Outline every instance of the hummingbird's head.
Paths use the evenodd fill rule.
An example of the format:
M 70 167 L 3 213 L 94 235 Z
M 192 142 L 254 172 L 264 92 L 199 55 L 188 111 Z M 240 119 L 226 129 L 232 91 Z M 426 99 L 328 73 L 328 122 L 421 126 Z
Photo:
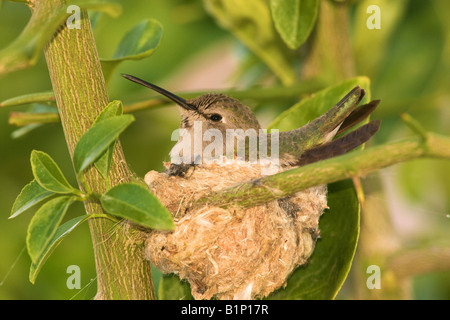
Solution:
M 241 129 L 246 130 L 251 128 L 256 129 L 260 129 L 260 124 L 250 109 L 250 108 L 243 104 L 238 100 L 227 96 L 223 94 L 206 94 L 192 99 L 186 100 L 186 103 L 192 107 L 192 109 L 187 109 L 181 106 L 182 118 L 182 127 L 188 128 L 193 125 L 193 121 L 202 121 L 206 128 L 215 128 L 223 131 L 227 129 Z
M 122 74 L 122 76 L 132 81 L 147 87 L 165 96 L 176 103 L 181 109 L 182 117 L 181 128 L 189 129 L 193 127 L 195 121 L 201 121 L 204 129 L 218 129 L 224 132 L 227 129 L 241 129 L 246 130 L 252 128 L 257 130 L 261 127 L 255 116 L 249 108 L 236 99 L 227 96 L 223 94 L 207 94 L 191 99 L 186 100 L 164 89 L 140 79 L 130 75 Z

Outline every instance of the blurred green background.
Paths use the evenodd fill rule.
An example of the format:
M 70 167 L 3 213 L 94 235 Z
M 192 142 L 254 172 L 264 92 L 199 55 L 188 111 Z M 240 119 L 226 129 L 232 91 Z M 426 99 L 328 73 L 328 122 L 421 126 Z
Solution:
M 399 113 L 408 112 L 428 130 L 450 136 L 450 21 L 447 16 L 450 11 L 450 2 L 445 0 L 387 0 L 367 1 L 350 1 L 350 37 L 356 74 L 368 76 L 371 80 L 372 98 L 383 100 L 373 117 L 383 119 L 382 128 L 370 144 L 378 144 L 399 139 L 413 134 L 400 119 Z M 266 76 L 270 71 L 230 33 L 220 27 L 206 11 L 201 0 L 119 1 L 124 11 L 118 19 L 101 14 L 93 28 L 100 57 L 108 58 L 112 56 L 122 36 L 139 21 L 150 17 L 160 21 L 164 28 L 163 40 L 154 54 L 145 60 L 122 62 L 109 83 L 109 97 L 128 103 L 150 98 L 154 94 L 120 77 L 120 72 L 132 74 L 179 93 L 192 90 L 211 90 L 236 86 L 244 89 L 251 85 L 273 84 L 275 80 Z M 365 287 L 365 267 L 377 263 L 382 255 L 396 258 L 395 252 L 403 252 L 411 248 L 440 249 L 448 254 L 435 262 L 436 267 L 416 275 L 402 288 L 408 291 L 406 296 L 399 294 L 393 298 L 434 299 L 450 299 L 450 237 L 450 163 L 442 160 L 417 160 L 379 171 L 365 178 L 366 206 L 362 213 L 361 241 L 353 269 L 338 298 L 390 298 L 382 294 L 384 287 L 375 294 Z M 45 151 L 55 159 L 72 184 L 76 185 L 61 126 L 57 124 L 45 125 L 16 140 L 10 136 L 17 128 L 7 123 L 11 109 L 1 108 L 0 113 L 0 247 L 0 299 L 92 299 L 96 291 L 94 259 L 91 240 L 87 223 L 62 242 L 49 259 L 33 285 L 27 280 L 30 261 L 25 249 L 26 228 L 33 213 L 28 212 L 13 220 L 7 220 L 14 200 L 24 185 L 33 179 L 28 157 L 33 149 Z M 121 136 L 122 146 L 131 169 L 140 176 L 151 170 L 163 170 L 162 162 L 168 160 L 168 153 L 175 142 L 170 141 L 171 132 L 179 126 L 179 113 L 175 106 L 136 112 L 136 122 Z M 45 61 L 42 57 L 36 66 L 0 77 L 0 101 L 23 94 L 52 90 Z M 0 9 L 0 49 L 5 47 L 19 35 L 31 15 L 29 9 L 21 3 L 2 1 Z M 269 102 L 257 100 L 248 102 L 255 108 L 264 127 L 279 113 L 292 105 L 293 101 Z M 366 25 L 367 7 L 376 3 L 381 9 L 381 30 L 369 30 Z M 66 268 L 77 264 L 81 270 L 81 290 L 68 290 Z M 368 218 L 373 212 L 389 219 L 389 226 L 380 226 Z M 83 213 L 83 206 L 78 204 L 70 209 L 69 218 Z M 12 111 L 25 111 L 29 106 L 20 106 Z M 299 50 L 307 50 L 308 43 Z

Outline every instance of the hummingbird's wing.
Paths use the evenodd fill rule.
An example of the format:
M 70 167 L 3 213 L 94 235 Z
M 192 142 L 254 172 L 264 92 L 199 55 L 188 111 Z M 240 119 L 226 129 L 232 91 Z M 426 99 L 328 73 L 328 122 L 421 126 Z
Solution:
M 339 138 L 305 151 L 301 156 L 295 166 L 302 166 L 311 163 L 337 156 L 341 155 L 359 146 L 367 141 L 378 131 L 381 121 L 382 120 L 374 120 Z

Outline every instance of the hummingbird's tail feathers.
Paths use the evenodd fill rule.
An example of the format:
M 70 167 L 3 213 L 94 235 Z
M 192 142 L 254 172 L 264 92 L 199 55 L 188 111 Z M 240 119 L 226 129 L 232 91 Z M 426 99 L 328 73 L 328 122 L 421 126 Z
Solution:
M 315 162 L 344 154 L 369 140 L 378 130 L 380 126 L 381 120 L 374 120 L 337 139 L 305 151 L 296 164 L 296 166 L 301 166 Z
M 357 108 L 349 114 L 349 115 L 344 121 L 340 127 L 336 135 L 338 135 L 346 131 L 352 127 L 366 119 L 376 108 L 379 104 L 381 100 L 374 100 Z

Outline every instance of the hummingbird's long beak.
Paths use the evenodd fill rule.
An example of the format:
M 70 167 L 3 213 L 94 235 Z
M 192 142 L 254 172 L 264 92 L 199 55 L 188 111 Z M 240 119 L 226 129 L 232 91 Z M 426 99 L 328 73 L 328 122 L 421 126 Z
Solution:
M 181 107 L 187 110 L 196 111 L 198 111 L 196 107 L 186 102 L 186 100 L 162 88 L 143 80 L 134 76 L 126 74 L 121 74 L 123 77 L 129 80 L 144 86 L 153 90 L 165 96 L 176 103 Z

